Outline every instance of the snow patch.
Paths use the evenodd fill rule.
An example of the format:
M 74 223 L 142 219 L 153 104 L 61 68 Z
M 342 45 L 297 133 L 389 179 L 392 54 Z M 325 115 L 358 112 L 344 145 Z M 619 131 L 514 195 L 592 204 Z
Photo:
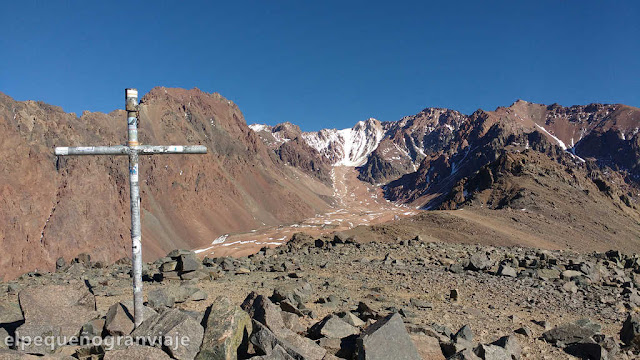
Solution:
M 225 234 L 215 239 L 212 243 L 212 245 L 215 245 L 224 243 L 227 239 L 229 235 L 230 234 Z
M 537 127 L 548 135 L 555 140 L 558 144 L 563 150 L 567 150 L 567 146 L 565 145 L 563 141 L 560 140 L 560 139 L 553 135 L 549 132 L 543 127 L 537 124 L 536 125 Z

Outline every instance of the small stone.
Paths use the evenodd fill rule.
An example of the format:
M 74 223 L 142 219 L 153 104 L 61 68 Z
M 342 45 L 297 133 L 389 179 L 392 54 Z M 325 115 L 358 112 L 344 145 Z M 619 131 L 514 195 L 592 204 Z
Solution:
M 236 274 L 249 274 L 251 271 L 248 269 L 244 267 L 238 267 L 240 268 L 236 269 Z
M 169 258 L 176 259 L 181 256 L 184 255 L 190 256 L 191 255 L 195 255 L 195 253 L 193 251 L 184 249 L 176 249 L 168 253 L 166 257 Z
M 480 344 L 474 351 L 476 355 L 485 360 L 510 360 L 512 359 L 509 353 L 503 348 L 499 346 L 493 345 Z
M 531 337 L 532 336 L 532 332 L 531 331 L 528 327 L 525 326 L 520 328 L 516 330 L 515 329 L 515 333 L 523 335 L 527 337 Z
M 567 280 L 571 280 L 577 278 L 577 277 L 581 277 L 585 275 L 582 272 L 574 270 L 564 270 L 561 275 L 563 279 Z
M 450 299 L 453 301 L 458 301 L 459 299 L 459 293 L 458 289 L 454 289 L 450 290 Z
M 177 264 L 176 269 L 180 272 L 188 272 L 198 270 L 202 267 L 202 263 L 197 257 L 194 253 L 188 254 L 180 255 L 177 260 Z
M 577 293 L 578 288 L 576 284 L 570 280 L 563 285 L 563 289 L 568 292 L 573 293 Z
M 160 271 L 162 272 L 166 272 L 175 271 L 177 267 L 178 263 L 177 261 L 173 260 L 172 260 L 162 264 L 160 267 Z
M 310 334 L 316 338 L 324 337 L 333 338 L 337 338 L 341 339 L 349 336 L 357 334 L 360 332 L 358 328 L 347 323 L 341 319 L 337 316 L 333 315 L 329 315 L 323 319 L 323 320 L 311 327 Z
M 413 297 L 410 301 L 410 304 L 415 307 L 419 309 L 432 309 L 433 305 L 429 302 L 422 300 L 414 298 Z
M 447 358 L 447 360 L 483 360 L 475 354 L 471 349 L 464 349 Z
M 180 273 L 180 279 L 183 280 L 200 280 L 205 279 L 209 277 L 209 275 L 206 271 L 192 271 Z
M 555 269 L 540 269 L 536 270 L 538 277 L 539 277 L 543 279 L 550 280 L 556 279 L 560 278 L 560 271 Z
M 498 270 L 498 274 L 502 276 L 511 277 L 517 277 L 517 271 L 513 268 L 509 266 L 505 265 L 501 265 Z
M 63 257 L 59 257 L 56 262 L 56 270 L 60 270 L 66 266 L 66 262 L 64 258 Z
M 254 320 L 253 325 L 254 330 L 250 337 L 250 342 L 258 349 L 264 353 L 273 355 L 279 351 L 289 355 L 284 356 L 280 355 L 273 359 L 297 359 L 320 360 L 326 357 L 327 351 L 318 345 L 310 339 L 298 335 L 288 329 L 284 328 L 279 330 L 275 333 L 259 322 Z M 276 351 L 279 346 L 283 349 Z M 270 356 L 268 359 L 272 359 Z
M 341 319 L 351 325 L 357 327 L 361 327 L 365 325 L 365 322 L 363 321 L 354 314 L 350 312 L 346 312 L 342 317 L 341 315 Z
M 103 333 L 105 325 L 105 319 L 93 319 L 85 324 L 81 329 L 80 334 L 80 338 L 87 338 L 91 339 L 97 337 L 101 337 Z
M 460 328 L 458 332 L 454 335 L 454 340 L 457 340 L 456 341 L 461 338 L 467 341 L 472 342 L 473 340 L 473 333 L 469 325 L 464 325 L 464 326 Z
M 521 347 L 516 337 L 512 335 L 504 336 L 491 344 L 500 347 L 504 349 L 509 356 L 509 359 L 518 360 L 520 359 L 522 352 Z
M 307 332 L 307 328 L 300 323 L 300 316 L 293 313 L 286 312 L 282 312 L 281 314 L 285 327 L 297 334 L 302 334 Z
M 208 298 L 208 294 L 202 290 L 199 289 L 189 297 L 189 300 L 194 301 L 202 301 L 207 299 Z

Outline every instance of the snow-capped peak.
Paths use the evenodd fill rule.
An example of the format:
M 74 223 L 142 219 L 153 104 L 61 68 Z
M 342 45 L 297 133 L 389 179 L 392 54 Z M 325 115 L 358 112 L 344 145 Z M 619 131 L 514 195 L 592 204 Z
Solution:
M 317 132 L 304 132 L 302 135 L 307 144 L 331 160 L 334 166 L 360 166 L 365 163 L 369 154 L 375 150 L 385 134 L 380 122 L 375 119 L 371 118 L 365 121 L 359 121 L 354 127 L 340 130 L 332 129 L 324 129 Z

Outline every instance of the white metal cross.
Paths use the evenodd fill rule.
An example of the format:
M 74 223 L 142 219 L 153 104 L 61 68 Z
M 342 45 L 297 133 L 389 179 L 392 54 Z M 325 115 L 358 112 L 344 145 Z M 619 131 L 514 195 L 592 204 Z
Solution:
M 138 161 L 139 155 L 170 154 L 207 154 L 207 147 L 200 145 L 184 145 L 162 146 L 140 145 L 138 141 L 138 133 L 137 129 L 138 93 L 137 89 L 125 89 L 128 130 L 128 145 L 110 146 L 70 147 L 55 147 L 55 155 L 61 156 L 82 155 L 129 155 L 130 198 L 131 220 L 133 296 L 134 300 L 134 320 L 136 328 L 143 320 L 142 263 L 140 208 L 139 182 L 139 170 Z

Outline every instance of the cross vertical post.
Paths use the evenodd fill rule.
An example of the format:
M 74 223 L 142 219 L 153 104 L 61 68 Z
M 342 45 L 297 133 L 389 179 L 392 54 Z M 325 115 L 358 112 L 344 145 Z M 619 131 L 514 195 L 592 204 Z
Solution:
M 142 266 L 141 229 L 140 211 L 139 178 L 138 152 L 134 149 L 139 145 L 137 130 L 138 93 L 136 89 L 125 89 L 128 130 L 128 147 L 133 150 L 129 152 L 130 201 L 131 223 L 132 258 L 133 293 L 134 303 L 134 320 L 136 328 L 143 320 L 143 315 Z
M 142 256 L 139 179 L 139 155 L 174 154 L 207 154 L 207 147 L 200 145 L 180 145 L 162 146 L 140 145 L 138 141 L 138 90 L 129 88 L 125 90 L 128 133 L 127 145 L 107 146 L 55 147 L 55 156 L 82 155 L 127 155 L 129 159 L 130 201 L 131 221 L 132 257 L 132 267 L 134 310 L 134 321 L 136 328 L 143 322 L 144 318 L 142 271 Z

